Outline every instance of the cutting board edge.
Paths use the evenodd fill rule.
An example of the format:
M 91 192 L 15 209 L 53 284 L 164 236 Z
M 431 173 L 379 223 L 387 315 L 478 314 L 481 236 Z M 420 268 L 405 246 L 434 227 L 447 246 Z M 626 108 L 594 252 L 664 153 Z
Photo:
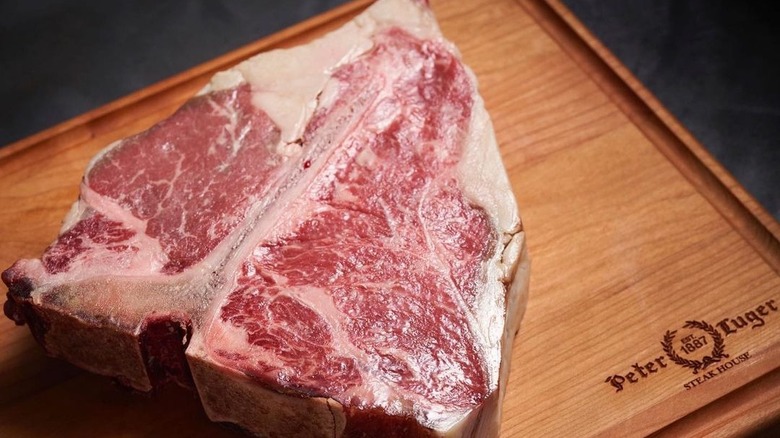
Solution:
M 521 6 L 583 71 L 645 135 L 648 139 L 745 240 L 749 243 L 774 271 L 780 273 L 780 225 L 714 157 L 671 114 L 630 72 L 563 4 L 561 0 L 515 0 Z
M 732 432 L 736 429 L 741 433 L 748 434 L 759 433 L 762 429 L 775 428 L 780 424 L 780 366 L 717 399 L 656 431 L 649 437 L 656 438 L 691 436 L 704 436 L 720 430 L 726 432 L 725 428 Z
M 561 0 L 516 0 L 574 61 L 615 103 L 720 214 L 756 251 L 775 272 L 780 272 L 780 224 L 706 149 L 563 4 Z M 658 429 L 652 436 L 697 436 L 729 427 L 733 431 L 733 419 L 728 417 L 735 411 L 747 411 L 754 406 L 764 384 L 779 381 L 780 366 L 770 367 L 767 371 L 748 383 L 739 387 Z M 747 434 L 780 421 L 780 403 L 771 404 L 763 416 L 746 415 L 739 419 L 739 431 Z M 762 396 L 780 400 L 780 387 L 774 390 L 770 387 Z
M 698 140 L 633 74 L 580 20 L 564 5 L 563 0 L 541 0 L 548 3 L 551 7 L 578 35 L 619 77 L 655 114 L 684 144 L 711 171 L 721 180 L 724 184 L 761 222 L 771 233 L 776 239 L 780 239 L 780 223 L 757 200 Z

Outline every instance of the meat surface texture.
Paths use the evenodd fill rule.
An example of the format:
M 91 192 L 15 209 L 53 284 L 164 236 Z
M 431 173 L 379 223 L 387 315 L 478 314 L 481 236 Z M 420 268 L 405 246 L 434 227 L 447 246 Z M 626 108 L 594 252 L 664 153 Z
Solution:
M 144 132 L 109 146 L 89 163 L 78 199 L 65 220 L 60 234 L 39 259 L 18 261 L 1 276 L 9 290 L 4 312 L 19 324 L 26 323 L 47 353 L 145 392 L 171 381 L 196 390 L 211 420 L 232 423 L 256 436 L 497 436 L 512 344 L 526 303 L 529 266 L 519 214 L 472 71 L 463 65 L 454 46 L 443 38 L 428 6 L 417 0 L 380 0 L 346 26 L 307 45 L 261 54 L 215 76 L 209 85 L 168 119 Z

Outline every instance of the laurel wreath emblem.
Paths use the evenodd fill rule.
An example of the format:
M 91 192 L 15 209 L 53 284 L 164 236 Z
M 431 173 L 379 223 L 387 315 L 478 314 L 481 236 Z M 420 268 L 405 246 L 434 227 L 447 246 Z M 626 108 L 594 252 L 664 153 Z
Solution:
M 703 331 L 710 335 L 713 341 L 713 349 L 710 355 L 706 355 L 700 360 L 693 360 L 684 358 L 678 355 L 673 346 L 674 337 L 676 336 L 677 330 L 667 331 L 661 344 L 669 359 L 681 366 L 693 369 L 693 373 L 696 374 L 701 370 L 705 369 L 710 365 L 718 362 L 722 359 L 730 357 L 724 351 L 725 345 L 722 337 L 718 331 L 711 325 L 703 321 L 689 320 L 684 324 L 684 328 L 698 329 Z

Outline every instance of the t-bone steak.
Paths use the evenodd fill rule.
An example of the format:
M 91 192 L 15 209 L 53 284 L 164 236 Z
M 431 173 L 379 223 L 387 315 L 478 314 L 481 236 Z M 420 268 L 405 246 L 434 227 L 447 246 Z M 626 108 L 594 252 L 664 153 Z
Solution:
M 347 25 L 307 45 L 261 54 L 215 76 L 208 86 L 173 115 L 144 132 L 111 144 L 88 164 L 77 201 L 65 219 L 60 234 L 39 259 L 21 259 L 1 275 L 9 290 L 4 312 L 19 324 L 26 323 L 47 353 L 145 392 L 171 381 L 196 390 L 211 420 L 232 423 L 257 436 L 497 436 L 512 344 L 527 298 L 528 262 L 518 210 L 473 73 L 461 63 L 456 47 L 444 40 L 426 3 L 412 0 L 380 0 Z

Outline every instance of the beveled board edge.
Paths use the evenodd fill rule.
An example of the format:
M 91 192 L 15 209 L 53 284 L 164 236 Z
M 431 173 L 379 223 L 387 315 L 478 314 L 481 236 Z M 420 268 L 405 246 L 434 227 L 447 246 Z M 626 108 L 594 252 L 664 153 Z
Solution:
M 780 224 L 747 191 L 695 138 L 563 4 L 561 0 L 516 0 L 579 66 L 610 98 L 697 190 L 755 250 L 775 272 L 780 273 Z M 777 422 L 780 418 L 780 364 L 774 364 L 767 372 L 748 383 L 659 429 L 653 436 L 703 436 L 713 434 L 733 435 L 750 433 Z
M 653 96 L 644 89 L 635 89 L 623 78 L 633 78 L 625 67 L 599 43 L 598 52 L 589 42 L 597 43 L 597 39 L 588 33 L 588 39 L 582 38 L 588 30 L 557 0 L 516 0 L 579 66 L 613 101 L 656 147 L 756 251 L 776 272 L 780 273 L 780 224 L 766 212 L 728 172 L 682 127 L 658 101 L 653 98 L 653 106 L 663 113 L 676 127 L 677 131 L 660 117 L 649 103 L 640 96 L 638 90 L 648 97 Z M 677 132 L 687 132 L 688 142 L 684 141 Z M 738 189 L 739 196 L 729 189 L 730 185 Z M 609 62 L 602 57 L 602 53 L 611 57 Z M 641 86 L 640 82 L 634 78 L 632 83 Z M 623 71 L 619 74 L 613 66 Z
M 780 422 L 780 369 L 776 369 L 713 401 L 707 405 L 664 427 L 649 436 L 656 438 L 671 438 L 687 436 L 706 436 L 717 435 L 724 436 L 745 435 L 761 433 L 767 429 L 776 431 Z
M 563 4 L 563 0 L 545 0 L 550 6 L 592 49 L 653 111 L 662 122 L 669 127 L 680 140 L 707 166 L 761 222 L 776 238 L 780 240 L 780 224 L 736 179 L 695 137 L 631 72 L 599 39 L 594 36 L 582 22 Z

